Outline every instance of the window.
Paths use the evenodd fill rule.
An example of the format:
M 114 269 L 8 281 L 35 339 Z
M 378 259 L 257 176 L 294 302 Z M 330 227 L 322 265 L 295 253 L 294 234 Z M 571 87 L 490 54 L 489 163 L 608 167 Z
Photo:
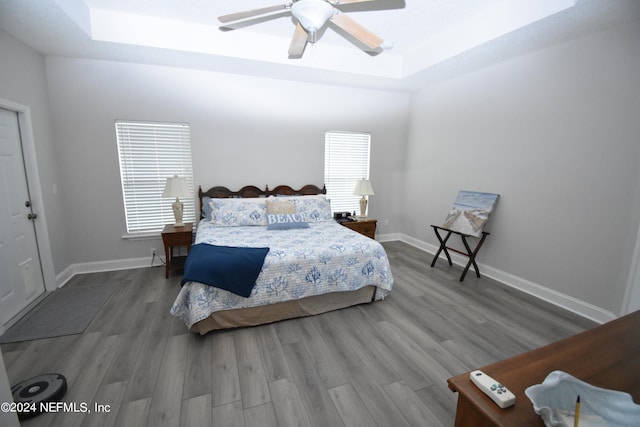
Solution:
M 167 178 L 177 175 L 186 179 L 189 189 L 193 195 L 193 182 L 189 124 L 180 123 L 161 123 L 116 121 L 116 129 L 122 186 L 125 208 L 127 234 L 134 234 L 158 232 L 167 224 L 175 223 L 172 207 L 173 200 L 162 197 Z M 195 222 L 195 211 L 193 197 L 180 201 L 184 203 L 183 216 L 184 222 Z
M 370 134 L 366 133 L 330 131 L 325 133 L 325 184 L 327 188 L 327 197 L 331 202 L 332 212 L 340 211 L 359 212 L 359 204 L 360 196 L 353 195 L 357 180 L 369 178 Z

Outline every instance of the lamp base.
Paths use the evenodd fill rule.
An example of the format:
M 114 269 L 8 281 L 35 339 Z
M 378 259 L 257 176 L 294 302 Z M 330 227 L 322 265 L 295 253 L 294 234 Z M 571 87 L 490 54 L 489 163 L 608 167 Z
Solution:
M 183 203 L 179 201 L 179 197 L 176 197 L 176 200 L 172 205 L 175 221 L 174 227 L 184 227 L 183 218 Z
M 360 199 L 360 216 L 358 216 L 359 219 L 364 218 L 366 218 L 367 200 L 364 196 Z

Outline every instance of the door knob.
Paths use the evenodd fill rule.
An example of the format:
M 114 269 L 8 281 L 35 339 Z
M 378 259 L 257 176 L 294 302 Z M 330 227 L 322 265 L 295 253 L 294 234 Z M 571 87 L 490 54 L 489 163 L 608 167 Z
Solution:
M 27 216 L 28 219 L 31 220 L 35 220 L 37 218 L 37 214 L 33 213 L 29 213 Z

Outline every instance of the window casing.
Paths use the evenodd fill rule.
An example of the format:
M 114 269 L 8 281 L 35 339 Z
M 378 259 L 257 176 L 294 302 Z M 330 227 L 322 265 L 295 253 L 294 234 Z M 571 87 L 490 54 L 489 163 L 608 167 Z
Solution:
M 332 212 L 359 212 L 359 201 L 361 197 L 353 195 L 357 180 L 364 179 L 369 179 L 370 153 L 371 136 L 369 133 L 355 132 L 329 131 L 325 133 L 325 183 L 327 190 L 327 197 L 331 202 Z
M 140 235 L 146 233 L 156 233 L 162 230 L 165 224 L 171 224 L 175 222 L 171 204 L 176 200 L 162 197 L 167 178 L 177 175 L 186 179 L 189 190 L 193 194 L 194 189 L 193 180 L 190 135 L 190 126 L 184 123 L 171 123 L 116 121 L 116 133 L 117 137 L 122 189 L 125 207 L 126 226 L 128 235 Z M 184 222 L 195 222 L 195 210 L 193 197 L 179 199 L 184 203 L 183 216 Z

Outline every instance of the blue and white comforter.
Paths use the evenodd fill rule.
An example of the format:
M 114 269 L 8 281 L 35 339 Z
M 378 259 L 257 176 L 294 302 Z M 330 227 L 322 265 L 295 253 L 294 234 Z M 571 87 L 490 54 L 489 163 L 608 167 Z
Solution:
M 310 223 L 310 228 L 268 231 L 265 226 L 224 227 L 216 226 L 202 220 L 198 226 L 195 243 L 244 247 L 270 247 L 269 251 L 250 298 L 245 298 L 215 287 L 196 282 L 188 282 L 182 288 L 171 309 L 171 314 L 181 318 L 189 328 L 195 323 L 206 318 L 212 313 L 217 311 L 260 306 L 333 292 L 356 290 L 369 285 L 377 285 L 376 300 L 383 299 L 392 290 L 393 280 L 387 255 L 380 243 L 331 221 Z

